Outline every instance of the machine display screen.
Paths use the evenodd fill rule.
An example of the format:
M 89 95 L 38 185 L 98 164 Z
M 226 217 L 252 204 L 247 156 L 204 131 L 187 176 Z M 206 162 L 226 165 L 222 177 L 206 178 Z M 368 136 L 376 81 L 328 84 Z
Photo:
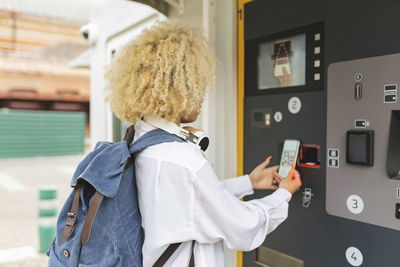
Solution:
M 305 33 L 281 39 L 266 42 L 259 44 L 258 59 L 258 89 L 260 90 L 284 87 L 298 86 L 306 84 L 306 35 Z

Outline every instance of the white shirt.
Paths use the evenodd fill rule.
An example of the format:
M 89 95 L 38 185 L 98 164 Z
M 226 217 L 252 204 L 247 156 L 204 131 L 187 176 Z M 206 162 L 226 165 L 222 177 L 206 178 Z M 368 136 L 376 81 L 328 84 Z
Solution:
M 171 267 L 183 267 L 188 266 L 191 253 L 191 241 L 195 240 L 194 254 L 196 267 L 220 267 L 224 265 L 223 241 L 229 249 L 249 251 L 259 247 L 263 242 L 268 234 L 287 218 L 288 210 L 288 203 L 292 196 L 286 189 L 278 189 L 272 194 L 261 199 L 241 202 L 240 197 L 254 193 L 248 175 L 237 178 L 232 178 L 221 182 L 217 177 L 210 164 L 196 145 L 185 142 L 169 142 L 149 147 L 136 155 L 135 164 L 139 203 L 142 219 L 142 226 L 144 230 L 143 261 L 143 267 L 151 267 L 171 243 L 184 242 L 172 256 L 164 266 Z M 156 128 L 141 120 L 135 127 L 135 140 L 147 132 Z

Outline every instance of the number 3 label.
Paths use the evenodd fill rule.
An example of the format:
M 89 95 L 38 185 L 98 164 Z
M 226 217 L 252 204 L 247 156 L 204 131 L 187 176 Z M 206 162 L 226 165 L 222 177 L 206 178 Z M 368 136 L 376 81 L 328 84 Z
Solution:
M 350 265 L 355 266 L 360 266 L 363 262 L 363 256 L 360 250 L 355 247 L 349 247 L 346 251 L 346 258 Z
M 357 195 L 352 195 L 347 198 L 347 206 L 348 210 L 354 214 L 359 214 L 363 211 L 364 207 L 364 203 L 362 199 Z
M 289 111 L 293 114 L 297 114 L 301 109 L 301 100 L 297 97 L 293 97 L 289 99 L 288 106 Z

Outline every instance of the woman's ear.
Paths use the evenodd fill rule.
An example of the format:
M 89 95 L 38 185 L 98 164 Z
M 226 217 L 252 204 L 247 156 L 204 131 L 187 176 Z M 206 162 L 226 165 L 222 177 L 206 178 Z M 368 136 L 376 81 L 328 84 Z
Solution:
M 195 121 L 196 120 L 199 113 L 198 111 L 193 111 L 189 114 L 186 114 L 181 117 L 180 123 L 190 123 Z

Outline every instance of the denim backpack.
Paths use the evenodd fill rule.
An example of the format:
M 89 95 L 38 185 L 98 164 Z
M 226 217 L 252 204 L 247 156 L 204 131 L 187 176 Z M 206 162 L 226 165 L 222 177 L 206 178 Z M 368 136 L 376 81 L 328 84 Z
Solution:
M 153 130 L 145 134 L 133 143 L 134 130 L 132 125 L 128 130 L 123 141 L 117 143 L 105 142 L 98 142 L 93 150 L 79 164 L 73 176 L 71 185 L 74 189 L 62 208 L 57 221 L 57 234 L 47 253 L 49 257 L 48 267 L 74 266 L 85 267 L 95 266 L 97 267 L 122 266 L 142 267 L 142 256 L 143 234 L 141 227 L 141 217 L 138 204 L 134 165 L 134 154 L 150 146 L 166 142 L 184 142 L 179 138 L 160 129 Z M 176 243 L 169 246 L 153 266 L 162 266 L 175 251 L 181 243 Z M 193 241 L 190 266 L 194 266 L 193 247 Z

